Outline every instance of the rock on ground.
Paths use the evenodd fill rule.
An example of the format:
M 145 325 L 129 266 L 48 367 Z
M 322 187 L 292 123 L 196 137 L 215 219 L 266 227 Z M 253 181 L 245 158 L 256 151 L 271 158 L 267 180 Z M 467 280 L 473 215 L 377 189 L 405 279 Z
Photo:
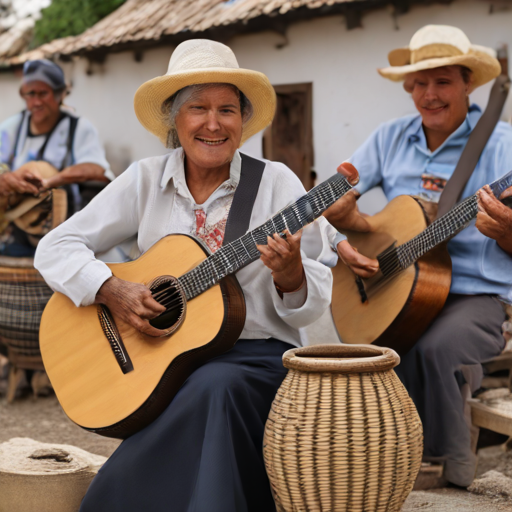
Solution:
M 475 494 L 484 495 L 493 498 L 505 498 L 512 499 L 512 479 L 495 470 L 490 470 L 474 481 L 468 489 L 471 492 Z
M 492 446 L 479 450 L 478 455 L 478 461 L 477 476 L 478 478 L 482 476 L 487 472 L 491 470 L 497 471 L 510 478 L 512 478 L 512 451 L 505 452 L 500 446 Z

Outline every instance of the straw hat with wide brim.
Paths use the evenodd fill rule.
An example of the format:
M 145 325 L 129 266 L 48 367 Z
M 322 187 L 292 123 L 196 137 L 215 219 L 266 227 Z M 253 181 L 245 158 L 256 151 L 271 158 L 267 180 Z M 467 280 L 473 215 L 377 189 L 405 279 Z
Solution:
M 416 32 L 413 36 L 408 47 L 393 50 L 388 55 L 390 67 L 382 68 L 377 71 L 384 77 L 397 82 L 405 79 L 406 75 L 418 71 L 454 65 L 464 66 L 470 69 L 473 75 L 473 81 L 470 91 L 496 78 L 501 73 L 501 67 L 493 49 L 476 45 L 472 45 L 463 31 L 455 27 L 442 25 L 427 25 Z
M 142 125 L 166 144 L 169 130 L 169 124 L 162 111 L 162 105 L 165 100 L 184 87 L 196 84 L 213 83 L 225 83 L 235 85 L 251 102 L 253 109 L 253 116 L 244 124 L 241 144 L 271 123 L 274 116 L 276 101 L 275 92 L 267 77 L 262 73 L 253 70 L 241 69 L 232 50 L 225 45 L 211 40 L 195 39 L 184 42 L 177 46 L 171 57 L 167 73 L 142 84 L 136 92 L 134 99 L 135 112 Z

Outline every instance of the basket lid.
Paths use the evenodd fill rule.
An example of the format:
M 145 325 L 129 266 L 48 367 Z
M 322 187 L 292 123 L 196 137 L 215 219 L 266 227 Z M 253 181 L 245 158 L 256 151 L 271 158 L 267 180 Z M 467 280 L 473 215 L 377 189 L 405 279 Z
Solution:
M 286 368 L 308 372 L 360 373 L 390 370 L 400 363 L 400 358 L 396 352 L 389 348 L 370 345 L 357 345 L 341 344 L 339 345 L 319 345 L 288 350 L 283 355 L 283 364 Z

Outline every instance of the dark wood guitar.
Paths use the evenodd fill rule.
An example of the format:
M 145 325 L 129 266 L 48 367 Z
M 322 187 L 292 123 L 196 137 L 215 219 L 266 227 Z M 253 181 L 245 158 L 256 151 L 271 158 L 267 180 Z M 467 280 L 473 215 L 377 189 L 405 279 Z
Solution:
M 462 201 L 443 216 L 428 225 L 427 217 L 420 203 L 410 196 L 400 196 L 391 201 L 381 212 L 367 219 L 371 227 L 370 233 L 346 232 L 349 242 L 365 255 L 379 260 L 380 269 L 378 275 L 367 280 L 357 278 L 340 260 L 333 270 L 334 283 L 332 305 L 332 315 L 342 342 L 354 344 L 366 344 L 373 343 L 392 348 L 403 355 L 410 349 L 443 308 L 451 286 L 451 261 L 445 244 L 469 224 L 478 215 L 477 196 L 473 195 Z M 490 185 L 495 196 L 500 197 L 503 191 L 512 185 L 512 171 Z M 512 208 L 512 196 L 501 201 Z
M 242 291 L 233 273 L 260 258 L 256 244 L 266 244 L 267 236 L 288 231 L 293 234 L 317 218 L 330 206 L 352 188 L 344 176 L 337 174 L 315 188 L 256 229 L 210 254 L 197 239 L 182 235 L 171 235 L 162 239 L 137 260 L 127 263 L 109 265 L 114 275 L 125 280 L 147 284 L 156 299 L 168 309 L 150 324 L 168 332 L 162 339 L 144 335 L 110 314 L 104 306 L 77 307 L 63 294 L 55 293 L 44 310 L 40 331 L 40 346 L 44 364 L 59 401 L 69 418 L 83 428 L 108 437 L 126 438 L 150 423 L 165 409 L 188 376 L 205 361 L 231 348 L 240 336 L 245 322 L 245 303 Z

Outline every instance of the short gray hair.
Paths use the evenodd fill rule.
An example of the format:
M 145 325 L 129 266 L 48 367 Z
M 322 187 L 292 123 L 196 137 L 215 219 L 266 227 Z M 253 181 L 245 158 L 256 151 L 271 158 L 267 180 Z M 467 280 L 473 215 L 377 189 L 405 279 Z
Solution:
M 189 101 L 193 101 L 196 97 L 207 89 L 220 86 L 224 86 L 233 90 L 237 95 L 239 99 L 243 126 L 252 118 L 253 112 L 253 107 L 250 101 L 235 85 L 226 83 L 209 83 L 205 84 L 196 84 L 185 87 L 181 89 L 162 103 L 162 111 L 168 126 L 168 131 L 166 147 L 173 149 L 181 147 L 175 124 L 176 118 L 182 106 Z

